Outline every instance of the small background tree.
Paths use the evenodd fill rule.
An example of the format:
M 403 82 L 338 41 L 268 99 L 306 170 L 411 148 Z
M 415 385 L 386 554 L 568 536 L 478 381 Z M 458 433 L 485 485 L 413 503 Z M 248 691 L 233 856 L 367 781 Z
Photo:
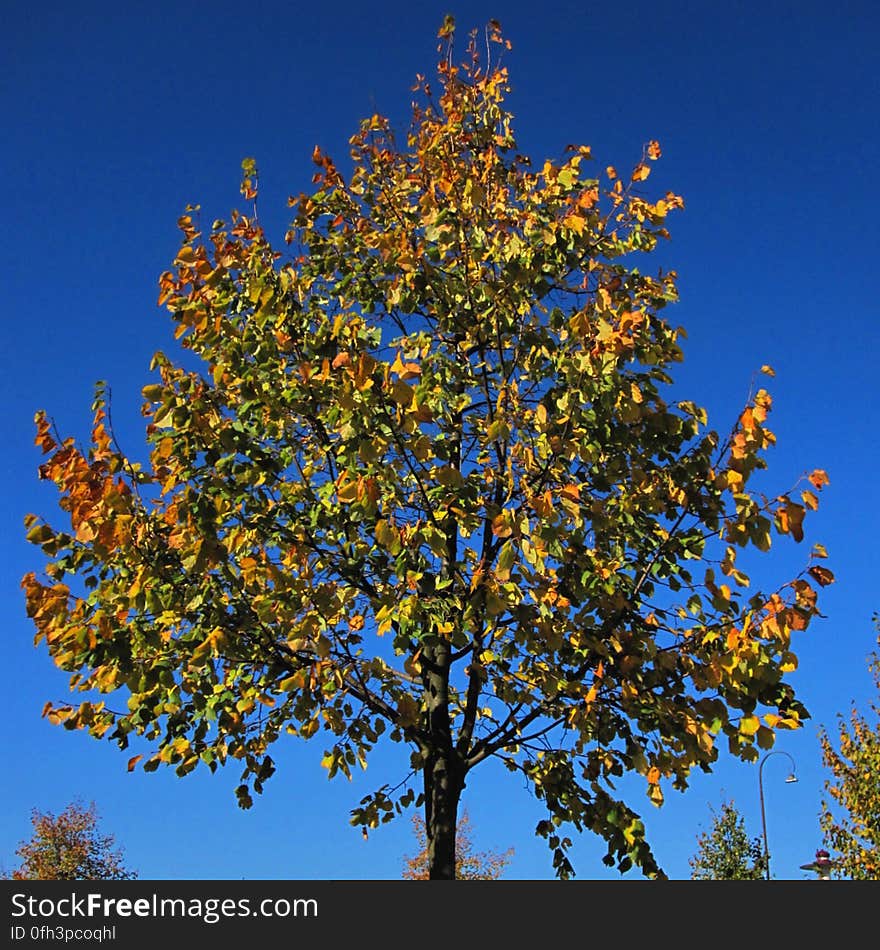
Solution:
M 31 839 L 21 843 L 16 852 L 22 860 L 21 867 L 2 877 L 14 880 L 129 880 L 137 878 L 137 873 L 124 867 L 121 849 L 114 849 L 115 836 L 99 832 L 97 810 L 93 801 L 88 807 L 73 801 L 58 815 L 33 809 L 31 821 L 34 831 Z
M 835 861 L 833 875 L 859 880 L 880 880 L 880 706 L 872 703 L 870 707 L 875 721 L 873 725 L 853 705 L 848 725 L 841 715 L 838 724 L 838 749 L 834 747 L 830 735 L 823 729 L 819 731 L 824 765 L 832 772 L 832 777 L 824 784 L 829 797 L 821 802 L 821 822 L 825 842 Z M 870 658 L 869 667 L 880 697 L 880 654 L 873 652 Z M 880 615 L 874 615 L 874 623 L 878 633 L 877 642 L 880 647 Z
M 688 861 L 692 870 L 691 879 L 700 880 L 759 880 L 765 875 L 765 858 L 759 837 L 748 837 L 744 820 L 731 800 L 722 802 L 720 813 L 712 809 L 713 819 L 712 827 L 698 837 L 698 852 Z
M 467 811 L 463 810 L 458 822 L 456 834 L 456 880 L 498 880 L 513 857 L 514 849 L 510 848 L 503 852 L 474 850 L 470 820 Z M 419 848 L 415 855 L 406 859 L 402 878 L 409 880 L 428 880 L 430 876 L 429 858 L 427 836 L 424 820 L 417 813 L 412 819 L 414 831 Z

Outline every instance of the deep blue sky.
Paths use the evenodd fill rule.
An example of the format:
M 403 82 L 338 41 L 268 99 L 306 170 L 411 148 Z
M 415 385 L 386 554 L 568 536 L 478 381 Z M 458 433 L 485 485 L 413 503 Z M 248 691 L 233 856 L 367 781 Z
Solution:
M 4 4 L 0 95 L 4 232 L 2 316 L 0 586 L 6 657 L 0 863 L 11 868 L 32 807 L 59 810 L 74 797 L 93 800 L 143 878 L 395 878 L 413 839 L 406 818 L 363 840 L 347 823 L 348 811 L 370 788 L 402 776 L 403 749 L 387 748 L 360 780 L 328 782 L 320 766 L 322 739 L 278 749 L 279 770 L 249 813 L 235 806 L 233 768 L 217 774 L 126 773 L 127 756 L 112 745 L 53 727 L 39 717 L 45 700 L 65 697 L 67 679 L 33 643 L 18 584 L 24 571 L 41 568 L 40 552 L 23 541 L 25 512 L 54 516 L 55 488 L 37 481 L 32 414 L 44 407 L 68 435 L 86 433 L 94 380 L 109 380 L 114 422 L 126 451 L 142 452 L 141 390 L 155 349 L 173 350 L 169 321 L 156 306 L 157 280 L 177 248 L 176 219 L 187 203 L 201 203 L 208 221 L 239 205 L 240 159 L 255 155 L 261 171 L 261 216 L 279 243 L 287 220 L 286 197 L 309 187 L 313 145 L 343 159 L 360 118 L 380 110 L 405 128 L 414 75 L 434 69 L 437 29 L 445 12 L 454 12 L 462 34 L 496 16 L 514 47 L 507 55 L 520 148 L 540 161 L 573 142 L 591 144 L 599 165 L 632 166 L 648 139 L 659 139 L 665 153 L 649 184 L 683 194 L 687 210 L 670 219 L 673 238 L 662 258 L 679 271 L 682 299 L 674 316 L 690 333 L 677 382 L 723 429 L 734 419 L 759 365 L 775 366 L 773 427 L 778 437 L 767 484 L 782 491 L 815 466 L 827 469 L 831 479 L 803 544 L 774 547 L 756 579 L 769 584 L 799 570 L 815 540 L 827 545 L 838 581 L 820 599 L 826 616 L 794 643 L 801 662 L 792 681 L 814 716 L 798 734 L 782 734 L 776 747 L 795 756 L 800 782 L 785 786 L 788 762 L 778 755 L 764 769 L 768 830 L 777 875 L 797 879 L 821 842 L 817 816 L 824 778 L 816 733 L 854 700 L 865 708 L 873 690 L 864 660 L 875 645 L 871 614 L 880 608 L 876 414 L 878 388 L 877 197 L 880 14 L 873 2 L 553 2 L 322 4 L 281 3 L 57 2 Z M 635 792 L 658 857 L 671 877 L 686 877 L 697 835 L 724 794 L 734 798 L 754 835 L 760 832 L 757 768 L 723 757 L 712 776 L 696 775 L 687 794 L 669 793 L 662 811 Z M 507 772 L 480 767 L 464 795 L 480 845 L 517 848 L 508 877 L 552 878 L 546 846 L 531 835 L 541 810 Z M 601 866 L 599 843 L 587 835 L 575 844 L 574 860 L 581 878 L 618 876 Z

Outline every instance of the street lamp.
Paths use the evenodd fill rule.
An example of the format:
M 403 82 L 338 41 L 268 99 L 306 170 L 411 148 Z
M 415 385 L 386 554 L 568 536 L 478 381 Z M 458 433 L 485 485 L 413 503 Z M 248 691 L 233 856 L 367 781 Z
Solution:
M 831 871 L 834 866 L 835 862 L 831 860 L 828 852 L 820 849 L 816 851 L 815 861 L 799 866 L 804 870 L 814 871 L 817 875 L 817 879 L 822 880 L 831 880 Z
M 759 766 L 759 790 L 763 836 L 765 867 L 765 872 L 766 880 L 770 881 L 770 860 L 767 836 L 762 774 L 764 765 L 767 760 L 774 755 L 785 755 L 791 763 L 792 769 L 791 773 L 785 778 L 786 783 L 796 783 L 797 779 L 795 774 L 796 766 L 793 758 L 789 753 L 779 750 L 767 753 L 763 758 Z

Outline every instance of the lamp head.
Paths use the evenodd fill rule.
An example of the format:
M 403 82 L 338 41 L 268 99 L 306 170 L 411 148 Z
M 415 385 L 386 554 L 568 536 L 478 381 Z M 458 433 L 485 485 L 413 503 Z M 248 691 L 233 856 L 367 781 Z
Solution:
M 790 773 L 784 781 L 789 784 L 797 783 L 798 779 L 794 773 Z

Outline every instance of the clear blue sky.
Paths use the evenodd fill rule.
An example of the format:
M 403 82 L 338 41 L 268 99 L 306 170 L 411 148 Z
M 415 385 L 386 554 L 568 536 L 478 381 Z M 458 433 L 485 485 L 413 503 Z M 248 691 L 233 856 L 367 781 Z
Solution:
M 279 770 L 249 813 L 236 808 L 234 769 L 177 779 L 171 771 L 126 773 L 127 756 L 113 745 L 51 726 L 39 716 L 45 700 L 65 697 L 67 679 L 33 643 L 18 584 L 23 572 L 41 567 L 41 555 L 22 539 L 25 512 L 55 516 L 55 488 L 37 481 L 32 415 L 43 406 L 67 434 L 86 434 L 94 380 L 109 380 L 121 444 L 135 455 L 143 446 L 140 394 L 154 350 L 174 351 L 169 321 L 156 306 L 157 280 L 177 248 L 176 219 L 188 202 L 201 204 L 209 221 L 239 204 L 240 160 L 255 155 L 261 171 L 261 216 L 279 242 L 287 220 L 286 195 L 309 188 L 313 145 L 342 158 L 359 119 L 378 110 L 405 125 L 414 75 L 434 68 L 437 27 L 450 11 L 463 31 L 498 17 L 514 47 L 508 57 L 520 148 L 541 161 L 573 142 L 591 144 L 600 165 L 634 163 L 649 138 L 664 146 L 651 183 L 684 194 L 687 210 L 673 218 L 663 262 L 679 270 L 682 299 L 674 316 L 690 333 L 678 382 L 721 429 L 729 424 L 749 389 L 752 372 L 766 362 L 775 366 L 771 484 L 787 490 L 805 470 L 824 467 L 832 478 L 801 546 L 781 544 L 764 561 L 759 578 L 769 584 L 799 571 L 814 541 L 826 544 L 838 580 L 820 599 L 826 616 L 794 643 L 801 662 L 792 681 L 814 716 L 800 733 L 783 733 L 776 747 L 796 758 L 799 784 L 786 786 L 787 760 L 775 756 L 764 768 L 768 829 L 777 875 L 797 879 L 821 842 L 817 816 L 824 778 L 816 732 L 854 699 L 864 708 L 873 693 L 865 661 L 874 644 L 871 613 L 880 609 L 876 414 L 880 399 L 877 257 L 880 15 L 874 2 L 566 2 L 319 4 L 280 3 L 48 2 L 4 4 L 0 97 L 4 231 L 2 318 L 0 584 L 5 670 L 0 863 L 11 868 L 32 807 L 59 810 L 74 797 L 93 800 L 143 878 L 395 878 L 413 838 L 406 818 L 363 840 L 347 823 L 348 810 L 372 787 L 402 777 L 404 749 L 389 746 L 354 783 L 324 777 L 321 739 L 278 746 Z M 696 775 L 687 794 L 670 793 L 661 811 L 635 792 L 658 857 L 670 877 L 686 877 L 697 835 L 724 794 L 734 798 L 754 835 L 760 831 L 757 767 L 722 758 L 712 776 Z M 517 848 L 510 878 L 552 878 L 547 847 L 531 833 L 542 811 L 508 773 L 481 765 L 464 794 L 480 845 Z M 572 852 L 580 878 L 617 877 L 600 863 L 600 843 L 584 835 Z

